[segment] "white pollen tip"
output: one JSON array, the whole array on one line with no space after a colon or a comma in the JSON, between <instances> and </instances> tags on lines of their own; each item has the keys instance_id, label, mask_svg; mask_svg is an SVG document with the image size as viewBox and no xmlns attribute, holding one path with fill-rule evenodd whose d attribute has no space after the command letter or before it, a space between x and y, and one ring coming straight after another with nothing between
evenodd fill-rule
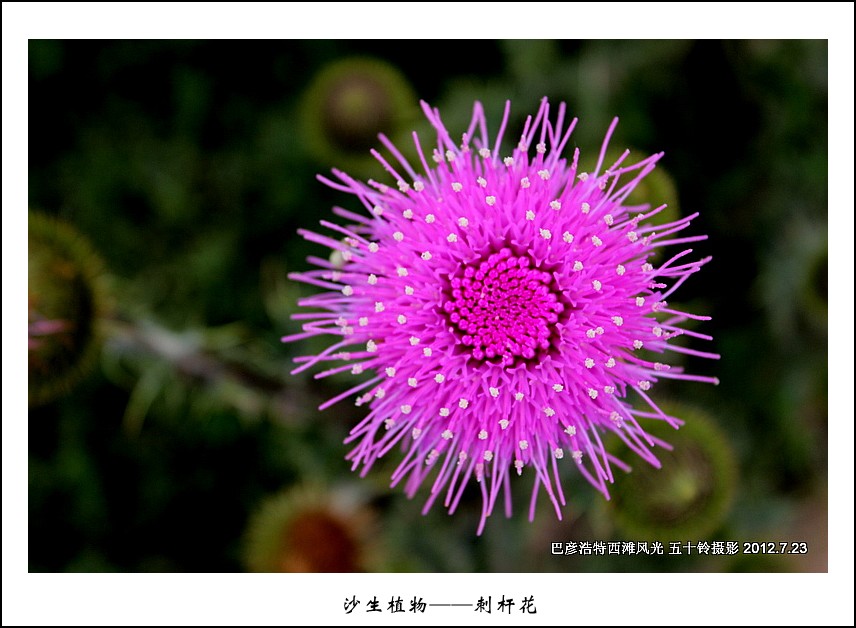
<instances>
[{"instance_id":1,"label":"white pollen tip","mask_svg":"<svg viewBox=\"0 0 856 628\"><path fill-rule=\"evenodd\" d=\"M522 475L522 471L524 464L522 460L516 460L514 464L515 467L518 475Z\"/></svg>"},{"instance_id":2,"label":"white pollen tip","mask_svg":"<svg viewBox=\"0 0 856 628\"><path fill-rule=\"evenodd\" d=\"M598 395L598 391L595 389L591 388L587 390L589 395L592 399L596 399Z\"/></svg>"},{"instance_id":3,"label":"white pollen tip","mask_svg":"<svg viewBox=\"0 0 856 628\"><path fill-rule=\"evenodd\" d=\"M493 453L489 450L484 452L483 457L485 461L490 462L493 458Z\"/></svg>"},{"instance_id":4,"label":"white pollen tip","mask_svg":"<svg viewBox=\"0 0 856 628\"><path fill-rule=\"evenodd\" d=\"M525 213L526 219L531 221L535 219L535 215L534 211L530 210L527 210L526 215Z\"/></svg>"},{"instance_id":5,"label":"white pollen tip","mask_svg":"<svg viewBox=\"0 0 856 628\"><path fill-rule=\"evenodd\" d=\"M592 236L591 240L593 245L596 247L600 247L603 243L601 239L598 236L594 235L596 236Z\"/></svg>"},{"instance_id":6,"label":"white pollen tip","mask_svg":"<svg viewBox=\"0 0 856 628\"><path fill-rule=\"evenodd\" d=\"M631 242L635 242L638 238L638 236L635 231L631 231L627 233L627 239Z\"/></svg>"},{"instance_id":7,"label":"white pollen tip","mask_svg":"<svg viewBox=\"0 0 856 628\"><path fill-rule=\"evenodd\" d=\"M537 173L542 180L548 180L550 177L550 173L547 169L542 169L537 172Z\"/></svg>"},{"instance_id":8,"label":"white pollen tip","mask_svg":"<svg viewBox=\"0 0 856 628\"><path fill-rule=\"evenodd\" d=\"M434 380L437 383L442 383L446 380L445 379L444 375L438 373L438 374L435 375Z\"/></svg>"},{"instance_id":9,"label":"white pollen tip","mask_svg":"<svg viewBox=\"0 0 856 628\"><path fill-rule=\"evenodd\" d=\"M387 430L391 429L395 424L395 420L393 419L387 419L384 421L385 429Z\"/></svg>"},{"instance_id":10,"label":"white pollen tip","mask_svg":"<svg viewBox=\"0 0 856 628\"><path fill-rule=\"evenodd\" d=\"M575 261L573 265L572 270L576 272L582 271L584 267L581 261Z\"/></svg>"},{"instance_id":11,"label":"white pollen tip","mask_svg":"<svg viewBox=\"0 0 856 628\"><path fill-rule=\"evenodd\" d=\"M400 267L398 269L397 267L397 272L398 276L403 277L408 275L408 272L406 268Z\"/></svg>"},{"instance_id":12,"label":"white pollen tip","mask_svg":"<svg viewBox=\"0 0 856 628\"><path fill-rule=\"evenodd\" d=\"M595 291L600 291L602 288L602 283L598 280L593 280L592 282L592 286Z\"/></svg>"},{"instance_id":13,"label":"white pollen tip","mask_svg":"<svg viewBox=\"0 0 856 628\"><path fill-rule=\"evenodd\" d=\"M490 387L489 390L490 395L494 398L498 397L499 393L498 389L494 387Z\"/></svg>"},{"instance_id":14,"label":"white pollen tip","mask_svg":"<svg viewBox=\"0 0 856 628\"><path fill-rule=\"evenodd\" d=\"M530 187L530 181L527 177L523 177L520 182L521 187L525 189Z\"/></svg>"},{"instance_id":15,"label":"white pollen tip","mask_svg":"<svg viewBox=\"0 0 856 628\"><path fill-rule=\"evenodd\" d=\"M547 240L551 239L552 235L550 231L546 229L540 229L540 234L542 238Z\"/></svg>"},{"instance_id":16,"label":"white pollen tip","mask_svg":"<svg viewBox=\"0 0 856 628\"><path fill-rule=\"evenodd\" d=\"M370 353L376 352L377 350L377 345L373 340L369 340L366 345L366 351Z\"/></svg>"},{"instance_id":17,"label":"white pollen tip","mask_svg":"<svg viewBox=\"0 0 856 628\"><path fill-rule=\"evenodd\" d=\"M432 257L431 253L429 251L425 251L421 253L421 259L425 261L429 261Z\"/></svg>"},{"instance_id":18,"label":"white pollen tip","mask_svg":"<svg viewBox=\"0 0 856 628\"><path fill-rule=\"evenodd\" d=\"M450 414L450 409L446 407L443 407L439 409L439 415L443 417L448 417Z\"/></svg>"},{"instance_id":19,"label":"white pollen tip","mask_svg":"<svg viewBox=\"0 0 856 628\"><path fill-rule=\"evenodd\" d=\"M418 192L419 192L423 191L425 186L423 182L418 180L413 182L413 189Z\"/></svg>"},{"instance_id":20,"label":"white pollen tip","mask_svg":"<svg viewBox=\"0 0 856 628\"><path fill-rule=\"evenodd\" d=\"M414 294L414 290L412 286L405 286L405 294L409 296Z\"/></svg>"},{"instance_id":21,"label":"white pollen tip","mask_svg":"<svg viewBox=\"0 0 856 628\"><path fill-rule=\"evenodd\" d=\"M423 349L423 355L426 357L431 357L433 352L431 348L429 347L427 347Z\"/></svg>"},{"instance_id":22,"label":"white pollen tip","mask_svg":"<svg viewBox=\"0 0 856 628\"><path fill-rule=\"evenodd\" d=\"M408 404L405 404L400 407L401 412L404 414L409 414L412 410L412 406Z\"/></svg>"},{"instance_id":23,"label":"white pollen tip","mask_svg":"<svg viewBox=\"0 0 856 628\"><path fill-rule=\"evenodd\" d=\"M398 187L401 192L405 192L409 191L410 187L410 185L406 182L400 179L397 183Z\"/></svg>"},{"instance_id":24,"label":"white pollen tip","mask_svg":"<svg viewBox=\"0 0 856 628\"><path fill-rule=\"evenodd\" d=\"M574 237L570 232L566 231L563 235L563 240L567 243L572 243L574 238Z\"/></svg>"},{"instance_id":25,"label":"white pollen tip","mask_svg":"<svg viewBox=\"0 0 856 628\"><path fill-rule=\"evenodd\" d=\"M396 370L394 367L387 367L385 370L386 375L389 377L394 377Z\"/></svg>"},{"instance_id":26,"label":"white pollen tip","mask_svg":"<svg viewBox=\"0 0 856 628\"><path fill-rule=\"evenodd\" d=\"M633 341L633 345L634 349L642 349L644 345L642 341L637 339Z\"/></svg>"},{"instance_id":27,"label":"white pollen tip","mask_svg":"<svg viewBox=\"0 0 856 628\"><path fill-rule=\"evenodd\" d=\"M496 197L492 195L490 195L485 198L485 202L490 206L491 206L495 205L496 201Z\"/></svg>"},{"instance_id":28,"label":"white pollen tip","mask_svg":"<svg viewBox=\"0 0 856 628\"><path fill-rule=\"evenodd\" d=\"M406 316L402 315L398 315L397 320L398 323L400 324L404 324L408 321L407 320Z\"/></svg>"},{"instance_id":29,"label":"white pollen tip","mask_svg":"<svg viewBox=\"0 0 856 628\"><path fill-rule=\"evenodd\" d=\"M517 392L514 394L515 400L520 401L522 401L524 398L524 394L521 392Z\"/></svg>"},{"instance_id":30,"label":"white pollen tip","mask_svg":"<svg viewBox=\"0 0 856 628\"><path fill-rule=\"evenodd\" d=\"M373 253L375 253L379 250L379 246L376 242L371 242L368 246L368 250Z\"/></svg>"},{"instance_id":31,"label":"white pollen tip","mask_svg":"<svg viewBox=\"0 0 856 628\"><path fill-rule=\"evenodd\" d=\"M558 459L562 459L564 455L564 451L560 448L556 448L553 452L555 458Z\"/></svg>"},{"instance_id":32,"label":"white pollen tip","mask_svg":"<svg viewBox=\"0 0 856 628\"><path fill-rule=\"evenodd\" d=\"M638 381L638 385L641 390L646 391L650 389L651 387L651 382L646 380Z\"/></svg>"},{"instance_id":33,"label":"white pollen tip","mask_svg":"<svg viewBox=\"0 0 856 628\"><path fill-rule=\"evenodd\" d=\"M418 337L412 336L409 339L411 346L415 346L419 344L420 343L420 339Z\"/></svg>"},{"instance_id":34,"label":"white pollen tip","mask_svg":"<svg viewBox=\"0 0 856 628\"><path fill-rule=\"evenodd\" d=\"M649 263L646 263L642 265L641 270L644 272L650 272L653 270L653 266Z\"/></svg>"},{"instance_id":35,"label":"white pollen tip","mask_svg":"<svg viewBox=\"0 0 856 628\"><path fill-rule=\"evenodd\" d=\"M490 157L491 153L490 149L486 148L480 148L478 152L481 157L486 159Z\"/></svg>"},{"instance_id":36,"label":"white pollen tip","mask_svg":"<svg viewBox=\"0 0 856 628\"><path fill-rule=\"evenodd\" d=\"M546 144L542 142L537 144L536 145L536 152L540 154L545 154L547 150L546 145Z\"/></svg>"},{"instance_id":37,"label":"white pollen tip","mask_svg":"<svg viewBox=\"0 0 856 628\"><path fill-rule=\"evenodd\" d=\"M342 289L342 293L346 296L352 296L354 293L353 287L349 286L344 286Z\"/></svg>"},{"instance_id":38,"label":"white pollen tip","mask_svg":"<svg viewBox=\"0 0 856 628\"><path fill-rule=\"evenodd\" d=\"M664 333L661 327L654 327L652 331L652 333L657 337L661 337Z\"/></svg>"},{"instance_id":39,"label":"white pollen tip","mask_svg":"<svg viewBox=\"0 0 856 628\"><path fill-rule=\"evenodd\" d=\"M488 437L488 433L486 430L482 429L478 434L478 438L481 440L486 440Z\"/></svg>"},{"instance_id":40,"label":"white pollen tip","mask_svg":"<svg viewBox=\"0 0 856 628\"><path fill-rule=\"evenodd\" d=\"M556 392L561 392L564 390L564 386L561 384L557 383L552 386L552 389Z\"/></svg>"},{"instance_id":41,"label":"white pollen tip","mask_svg":"<svg viewBox=\"0 0 856 628\"><path fill-rule=\"evenodd\" d=\"M520 440L518 444L520 449L523 450L527 449L529 445L528 441L524 440Z\"/></svg>"},{"instance_id":42,"label":"white pollen tip","mask_svg":"<svg viewBox=\"0 0 856 628\"><path fill-rule=\"evenodd\" d=\"M507 428L510 422L506 419L499 420L499 424L502 430L508 429Z\"/></svg>"},{"instance_id":43,"label":"white pollen tip","mask_svg":"<svg viewBox=\"0 0 856 628\"><path fill-rule=\"evenodd\" d=\"M469 225L469 223L468 219L464 217L460 217L457 222L460 227L465 228Z\"/></svg>"},{"instance_id":44,"label":"white pollen tip","mask_svg":"<svg viewBox=\"0 0 856 628\"><path fill-rule=\"evenodd\" d=\"M551 417L555 415L555 410L549 407L547 407L543 409L544 414L548 417Z\"/></svg>"},{"instance_id":45,"label":"white pollen tip","mask_svg":"<svg viewBox=\"0 0 856 628\"><path fill-rule=\"evenodd\" d=\"M509 166L509 167L514 165L514 161L513 157L507 157L503 159L503 161L504 165Z\"/></svg>"},{"instance_id":46,"label":"white pollen tip","mask_svg":"<svg viewBox=\"0 0 856 628\"><path fill-rule=\"evenodd\" d=\"M616 266L616 273L620 276L624 274L625 274L626 270L624 266L620 264Z\"/></svg>"},{"instance_id":47,"label":"white pollen tip","mask_svg":"<svg viewBox=\"0 0 856 628\"><path fill-rule=\"evenodd\" d=\"M378 279L376 275L372 274L370 274L367 279L368 284L372 285L376 285L378 281Z\"/></svg>"},{"instance_id":48,"label":"white pollen tip","mask_svg":"<svg viewBox=\"0 0 856 628\"><path fill-rule=\"evenodd\" d=\"M385 389L381 388L378 388L375 392L375 396L378 400L384 398L385 394Z\"/></svg>"},{"instance_id":49,"label":"white pollen tip","mask_svg":"<svg viewBox=\"0 0 856 628\"><path fill-rule=\"evenodd\" d=\"M363 371L363 367L361 364L357 364L352 367L351 372L352 374L357 375L362 373Z\"/></svg>"},{"instance_id":50,"label":"white pollen tip","mask_svg":"<svg viewBox=\"0 0 856 628\"><path fill-rule=\"evenodd\" d=\"M461 398L458 404L460 408L465 409L469 406L469 401L463 398Z\"/></svg>"},{"instance_id":51,"label":"white pollen tip","mask_svg":"<svg viewBox=\"0 0 856 628\"><path fill-rule=\"evenodd\" d=\"M378 205L374 207L372 211L375 216L379 217L383 215L384 211L384 209L380 206Z\"/></svg>"},{"instance_id":52,"label":"white pollen tip","mask_svg":"<svg viewBox=\"0 0 856 628\"><path fill-rule=\"evenodd\" d=\"M612 322L617 326L622 326L623 324L623 318L620 316L613 316L612 318Z\"/></svg>"},{"instance_id":53,"label":"white pollen tip","mask_svg":"<svg viewBox=\"0 0 856 628\"><path fill-rule=\"evenodd\" d=\"M638 307L642 307L644 305L645 301L646 300L642 297L636 297L635 302Z\"/></svg>"},{"instance_id":54,"label":"white pollen tip","mask_svg":"<svg viewBox=\"0 0 856 628\"><path fill-rule=\"evenodd\" d=\"M593 368L595 364L595 361L591 358L586 358L584 362L585 367L589 369Z\"/></svg>"},{"instance_id":55,"label":"white pollen tip","mask_svg":"<svg viewBox=\"0 0 856 628\"><path fill-rule=\"evenodd\" d=\"M558 200L554 200L550 202L550 206L553 210L557 210L557 211L561 209L561 202Z\"/></svg>"},{"instance_id":56,"label":"white pollen tip","mask_svg":"<svg viewBox=\"0 0 856 628\"><path fill-rule=\"evenodd\" d=\"M615 366L616 362L614 358L610 357L605 364L606 368L611 368Z\"/></svg>"},{"instance_id":57,"label":"white pollen tip","mask_svg":"<svg viewBox=\"0 0 856 628\"><path fill-rule=\"evenodd\" d=\"M416 378L410 377L412 378L408 378L408 385L411 387L417 387L418 383Z\"/></svg>"},{"instance_id":58,"label":"white pollen tip","mask_svg":"<svg viewBox=\"0 0 856 628\"><path fill-rule=\"evenodd\" d=\"M463 189L463 185L459 182L453 182L451 186L454 192L459 192Z\"/></svg>"},{"instance_id":59,"label":"white pollen tip","mask_svg":"<svg viewBox=\"0 0 856 628\"><path fill-rule=\"evenodd\" d=\"M586 336L591 339L595 338L596 334L596 332L594 329L590 329L586 331Z\"/></svg>"},{"instance_id":60,"label":"white pollen tip","mask_svg":"<svg viewBox=\"0 0 856 628\"><path fill-rule=\"evenodd\" d=\"M589 177L588 173L584 172L582 172L578 175L578 179L581 181L586 181Z\"/></svg>"},{"instance_id":61,"label":"white pollen tip","mask_svg":"<svg viewBox=\"0 0 856 628\"><path fill-rule=\"evenodd\" d=\"M587 214L588 214L591 208L589 203L585 202L584 201L581 205L581 209L582 213Z\"/></svg>"},{"instance_id":62,"label":"white pollen tip","mask_svg":"<svg viewBox=\"0 0 856 628\"><path fill-rule=\"evenodd\" d=\"M358 322L359 326L364 327L368 325L368 317L359 317Z\"/></svg>"},{"instance_id":63,"label":"white pollen tip","mask_svg":"<svg viewBox=\"0 0 856 628\"><path fill-rule=\"evenodd\" d=\"M441 437L446 440L451 440L449 439L453 438L453 433L448 429L447 429L442 432Z\"/></svg>"},{"instance_id":64,"label":"white pollen tip","mask_svg":"<svg viewBox=\"0 0 856 628\"><path fill-rule=\"evenodd\" d=\"M611 214L607 214L603 217L604 223L608 226L612 226L614 223L614 218Z\"/></svg>"},{"instance_id":65,"label":"white pollen tip","mask_svg":"<svg viewBox=\"0 0 856 628\"><path fill-rule=\"evenodd\" d=\"M458 238L456 234L452 233L451 233L447 235L447 241L451 243L457 242Z\"/></svg>"},{"instance_id":66,"label":"white pollen tip","mask_svg":"<svg viewBox=\"0 0 856 628\"><path fill-rule=\"evenodd\" d=\"M410 209L405 209L402 214L404 218L410 220L413 218L414 214L412 210Z\"/></svg>"},{"instance_id":67,"label":"white pollen tip","mask_svg":"<svg viewBox=\"0 0 856 628\"><path fill-rule=\"evenodd\" d=\"M397 231L393 233L393 237L397 242L401 242L404 238L404 234L399 231Z\"/></svg>"},{"instance_id":68,"label":"white pollen tip","mask_svg":"<svg viewBox=\"0 0 856 628\"><path fill-rule=\"evenodd\" d=\"M571 436L573 436L576 434L576 430L575 426L569 425L565 428L564 432Z\"/></svg>"},{"instance_id":69,"label":"white pollen tip","mask_svg":"<svg viewBox=\"0 0 856 628\"><path fill-rule=\"evenodd\" d=\"M579 450L576 450L572 452L572 457L578 465L582 463L583 452Z\"/></svg>"},{"instance_id":70,"label":"white pollen tip","mask_svg":"<svg viewBox=\"0 0 856 628\"><path fill-rule=\"evenodd\" d=\"M381 302L375 302L375 312L380 312L384 311L384 304Z\"/></svg>"},{"instance_id":71,"label":"white pollen tip","mask_svg":"<svg viewBox=\"0 0 856 628\"><path fill-rule=\"evenodd\" d=\"M480 187L485 188L487 184L487 180L482 177L478 177L476 181Z\"/></svg>"},{"instance_id":72,"label":"white pollen tip","mask_svg":"<svg viewBox=\"0 0 856 628\"><path fill-rule=\"evenodd\" d=\"M445 154L447 161L451 163L455 161L456 155L450 148L449 150L447 150Z\"/></svg>"},{"instance_id":73,"label":"white pollen tip","mask_svg":"<svg viewBox=\"0 0 856 628\"><path fill-rule=\"evenodd\" d=\"M413 428L412 432L411 432L413 440L414 439L418 439L420 435L421 437L422 431L420 428Z\"/></svg>"},{"instance_id":74,"label":"white pollen tip","mask_svg":"<svg viewBox=\"0 0 856 628\"><path fill-rule=\"evenodd\" d=\"M604 328L599 326L595 328L595 332L599 335L605 334L604 333Z\"/></svg>"},{"instance_id":75,"label":"white pollen tip","mask_svg":"<svg viewBox=\"0 0 856 628\"><path fill-rule=\"evenodd\" d=\"M435 222L435 216L432 214L428 214L425 218L425 222L429 224Z\"/></svg>"}]
</instances>

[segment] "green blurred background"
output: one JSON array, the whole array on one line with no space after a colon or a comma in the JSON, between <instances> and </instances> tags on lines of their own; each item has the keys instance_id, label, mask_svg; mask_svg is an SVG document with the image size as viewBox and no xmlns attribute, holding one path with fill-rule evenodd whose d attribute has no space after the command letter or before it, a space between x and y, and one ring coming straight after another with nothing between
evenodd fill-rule
<instances>
[{"instance_id":1,"label":"green blurred background","mask_svg":"<svg viewBox=\"0 0 856 628\"><path fill-rule=\"evenodd\" d=\"M827 559L827 46L825 41L457 41L29 41L29 210L61 220L78 232L67 262L92 282L86 307L60 316L91 332L90 351L69 380L30 360L29 458L29 570L34 571L238 571L242 570L517 571L826 571ZM427 486L412 502L386 484L395 459L361 479L349 470L342 441L364 411L346 401L321 414L316 408L351 379L288 375L293 357L319 349L312 341L283 346L278 338L299 328L290 318L298 296L313 292L286 280L288 271L306 269L305 255L326 253L296 236L297 227L313 228L335 203L358 210L353 200L324 188L314 177L336 165L364 177L385 175L365 156L378 127L400 139L412 128L428 131L417 110L418 97L438 106L454 135L463 131L475 99L483 100L494 131L506 98L513 100L511 137L545 94L581 119L572 141L591 156L614 114L622 118L612 145L633 147L637 156L663 149L665 175L647 186L653 203L668 202L684 215L700 210L692 232L711 235L696 251L715 260L674 295L686 306L714 316L698 330L714 335L720 362L684 360L688 369L720 377L721 386L658 384L657 397L679 406L704 429L668 435L679 447L656 478L634 460L635 473L618 479L613 502L607 503L570 468L566 476L567 518L558 523L543 496L533 524L526 517L531 481L515 482L515 517L492 516L482 537L475 536L481 497L474 488L452 518L441 507L421 516ZM551 542L654 540L806 542L806 555L552 556ZM57 284L48 271L35 272L34 215L30 215L30 302L48 304Z\"/></svg>"}]
</instances>

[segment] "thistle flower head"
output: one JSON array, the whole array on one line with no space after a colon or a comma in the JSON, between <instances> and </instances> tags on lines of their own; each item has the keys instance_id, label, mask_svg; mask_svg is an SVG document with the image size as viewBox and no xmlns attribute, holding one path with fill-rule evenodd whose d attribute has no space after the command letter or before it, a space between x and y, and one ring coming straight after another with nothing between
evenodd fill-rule
<instances>
[{"instance_id":1,"label":"thistle flower head","mask_svg":"<svg viewBox=\"0 0 856 628\"><path fill-rule=\"evenodd\" d=\"M574 466L606 496L614 465L625 467L606 452L600 435L611 431L654 466L653 442L637 419L659 419L678 427L679 421L659 409L648 393L661 378L714 381L644 357L639 350L658 355L670 351L717 357L672 345L669 341L681 333L708 338L679 326L686 318L706 319L672 309L666 301L673 291L708 260L687 261L688 248L654 265L655 249L705 238L674 236L689 225L695 214L655 228L645 222L664 208L626 207L625 200L663 154L629 164L627 150L613 163L604 163L608 142L618 120L610 126L593 172L580 172L578 148L567 158L564 153L577 120L567 123L564 103L553 120L545 98L534 117L530 116L513 151L501 152L510 110L508 102L496 138L489 137L482 105L476 102L471 123L459 141L452 138L436 110L423 103L423 110L437 132L436 144L426 147L413 135L421 167L413 167L386 137L379 138L397 162L394 166L373 150L395 183L360 182L335 169L336 180L319 177L326 185L357 197L366 214L335 207L334 212L352 224L321 223L332 235L300 231L306 239L333 249L332 259L310 258L319 268L292 277L326 290L299 302L320 311L296 315L306 321L301 332L283 340L327 334L336 339L324 353L297 358L296 373L323 363L345 362L315 375L321 377L344 371L368 374L364 382L321 405L322 409L353 395L369 412L350 434L352 466L367 471L377 459L399 446L405 456L392 477L393 485L403 482L410 497L431 477L426 511L439 496L453 512L471 479L479 485L483 498L480 533L501 492L507 494L512 475L534 474L533 517L536 493L543 487L559 517L565 501L560 482L561 466Z\"/></svg>"}]
</instances>

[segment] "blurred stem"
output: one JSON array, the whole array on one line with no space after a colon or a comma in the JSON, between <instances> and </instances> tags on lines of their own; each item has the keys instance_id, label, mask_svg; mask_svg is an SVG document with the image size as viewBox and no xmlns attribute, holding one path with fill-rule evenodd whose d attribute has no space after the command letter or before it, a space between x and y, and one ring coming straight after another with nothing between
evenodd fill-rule
<instances>
[{"instance_id":1,"label":"blurred stem","mask_svg":"<svg viewBox=\"0 0 856 628\"><path fill-rule=\"evenodd\" d=\"M138 433L149 408L166 382L175 374L219 392L229 391L219 396L243 415L258 417L266 412L284 422L293 423L296 417L308 415L312 410L305 395L298 394L281 379L248 362L224 354L225 347L222 338L209 344L207 330L176 332L168 329L149 319L121 320L115 318L103 321L108 340L106 350L118 358L125 356L147 356L155 359L157 365L143 369L131 395L125 417L125 426L131 433Z\"/></svg>"}]
</instances>

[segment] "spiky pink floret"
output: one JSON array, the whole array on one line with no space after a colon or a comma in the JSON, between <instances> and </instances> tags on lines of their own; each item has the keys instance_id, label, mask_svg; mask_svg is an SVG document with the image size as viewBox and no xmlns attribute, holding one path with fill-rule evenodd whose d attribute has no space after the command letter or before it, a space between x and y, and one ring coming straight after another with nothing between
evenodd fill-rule
<instances>
[{"instance_id":1,"label":"spiky pink floret","mask_svg":"<svg viewBox=\"0 0 856 628\"><path fill-rule=\"evenodd\" d=\"M508 102L497 137L491 145L481 103L475 103L472 121L460 144L453 141L436 111L423 102L423 110L438 133L430 166L416 133L412 134L423 169L418 173L384 135L379 139L399 163L400 172L374 152L397 184L362 183L335 169L336 181L318 177L330 187L356 196L368 212L368 217L336 206L334 213L354 223L346 227L322 220L334 237L301 230L303 237L334 250L331 260L308 258L320 269L292 274L293 278L328 290L299 302L320 312L300 314L304 332L283 338L288 341L326 333L340 338L321 354L297 358L295 374L323 362L346 362L315 375L319 378L343 371L372 373L369 379L323 404L321 410L351 395L371 409L347 439L357 444L347 457L364 472L398 444L405 456L392 477L393 486L403 481L410 498L432 476L426 511L440 494L452 512L473 476L483 495L480 534L502 491L510 514L510 475L531 467L535 476L530 518L542 485L560 517L565 501L558 472L565 455L606 498L612 478L611 464L628 469L604 449L600 434L610 430L649 463L660 465L651 450L657 441L643 430L637 419L660 419L678 428L681 420L664 414L647 393L660 378L717 382L714 378L684 374L681 368L641 358L638 349L661 354L668 350L714 358L718 356L673 345L668 340L682 334L710 341L710 337L678 327L686 319L708 319L669 308L666 298L709 259L685 261L689 248L653 266L655 248L701 240L707 236L675 237L697 214L655 228L644 222L664 208L630 207L623 204L640 180L654 168L662 153L625 166L629 151L603 170L608 142L618 120L609 127L594 171L578 172L578 148L569 163L562 155L577 120L564 127L564 102L554 123L549 120L549 103L544 99L534 119L529 116L516 149L504 156L499 153L511 106ZM646 406L637 410L626 399L632 389Z\"/></svg>"}]
</instances>

